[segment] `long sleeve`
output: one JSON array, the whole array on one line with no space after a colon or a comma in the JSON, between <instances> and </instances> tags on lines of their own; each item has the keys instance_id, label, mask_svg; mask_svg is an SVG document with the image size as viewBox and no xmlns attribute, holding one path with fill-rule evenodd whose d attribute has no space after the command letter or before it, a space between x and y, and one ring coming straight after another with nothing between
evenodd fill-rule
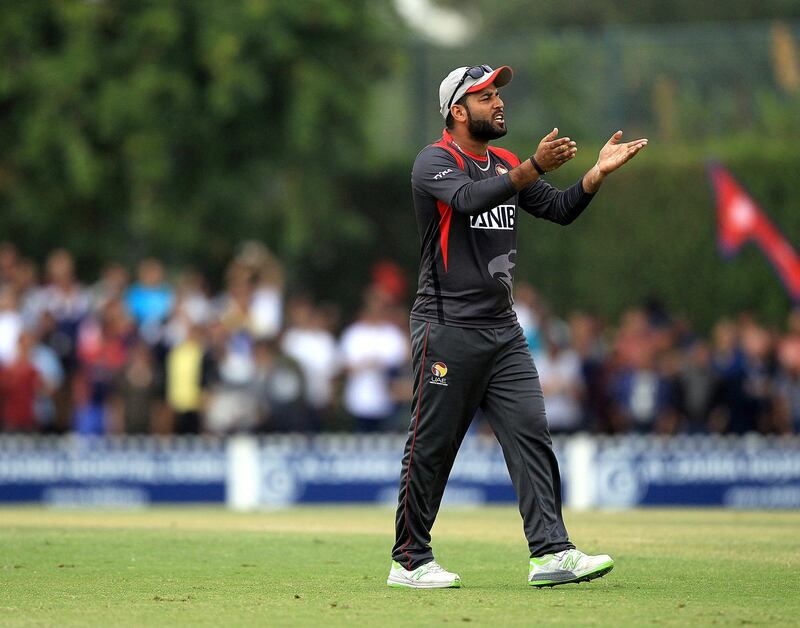
<instances>
[{"instance_id":1,"label":"long sleeve","mask_svg":"<svg viewBox=\"0 0 800 628\"><path fill-rule=\"evenodd\" d=\"M515 190L508 174L496 176L480 181L473 181L457 164L453 156L443 149L434 147L428 147L420 153L415 162L412 172L412 186L418 191L426 193L447 205L457 212L469 215L480 214L502 203L515 195Z\"/></svg>"},{"instance_id":2,"label":"long sleeve","mask_svg":"<svg viewBox=\"0 0 800 628\"><path fill-rule=\"evenodd\" d=\"M570 224L583 212L594 196L584 191L581 180L565 190L559 190L542 179L539 179L519 192L519 206L525 211L536 217L541 218L563 225Z\"/></svg>"}]
</instances>

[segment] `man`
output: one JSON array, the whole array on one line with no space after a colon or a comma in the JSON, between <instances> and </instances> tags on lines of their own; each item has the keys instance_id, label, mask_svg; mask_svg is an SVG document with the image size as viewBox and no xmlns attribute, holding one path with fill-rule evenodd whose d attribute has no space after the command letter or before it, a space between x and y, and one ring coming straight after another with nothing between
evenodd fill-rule
<instances>
[{"instance_id":1,"label":"man","mask_svg":"<svg viewBox=\"0 0 800 628\"><path fill-rule=\"evenodd\" d=\"M422 246L418 290L411 316L414 393L411 422L403 460L396 523L396 538L387 585L420 588L460 587L460 577L443 569L433 559L429 538L455 456L475 412L481 409L500 442L518 500L531 555L529 585L546 586L592 579L610 572L614 561L606 555L589 556L577 550L569 540L562 518L559 468L551 446L540 382L524 337L512 309L512 285L516 254L516 224L519 210L565 225L580 216L606 177L638 153L647 143L646 138L622 144L622 131L616 132L600 151L597 163L574 186L560 192L541 177L575 157L576 143L554 130L542 139L532 157L521 161L509 151L489 146L489 142L507 134L504 105L497 90L512 81L512 69L481 66L455 68L440 84L440 111L447 124L441 141L422 149L412 168L412 191Z\"/></svg>"}]
</instances>

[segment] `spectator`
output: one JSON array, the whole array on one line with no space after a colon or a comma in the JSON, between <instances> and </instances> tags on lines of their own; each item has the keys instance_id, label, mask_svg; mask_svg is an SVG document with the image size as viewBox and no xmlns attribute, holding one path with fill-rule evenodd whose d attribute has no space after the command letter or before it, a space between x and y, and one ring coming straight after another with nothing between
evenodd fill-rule
<instances>
[{"instance_id":1,"label":"spectator","mask_svg":"<svg viewBox=\"0 0 800 628\"><path fill-rule=\"evenodd\" d=\"M33 340L28 333L21 333L18 338L18 346L12 361L0 367L0 423L4 432L31 432L38 431L35 410L36 397L42 385L42 379L30 359Z\"/></svg>"},{"instance_id":2,"label":"spectator","mask_svg":"<svg viewBox=\"0 0 800 628\"><path fill-rule=\"evenodd\" d=\"M375 264L361 317L337 339L338 314L333 306L318 307L305 297L289 302L287 327L283 319L284 277L280 262L260 243L247 242L228 266L224 292L211 301L204 276L194 271L181 276L176 289L166 280L162 262L151 258L140 261L136 285L128 287L128 274L120 263L107 264L89 291L76 279L72 255L61 248L48 255L41 287L35 262L22 256L13 243L0 244L0 365L19 367L19 343L33 344L27 357L39 376L33 404L34 429L60 431L71 427L85 433L127 432L192 433L204 430L224 434L241 430L312 430L336 425L333 410L340 403L362 432L406 427L411 376L405 336L397 322L406 318L401 306L406 286L401 270L390 261ZM553 432L586 429L604 433L633 429L643 432L707 431L781 433L800 430L800 307L789 313L786 337L779 338L748 315L717 322L709 342L695 335L687 321L672 316L657 299L650 298L643 307L623 312L617 332L604 328L596 317L579 313L572 315L568 326L550 312L531 286L518 281L515 309L532 350L540 352L537 363L548 398L548 414ZM338 390L338 374L343 370L344 390ZM126 314L125 303L136 317L136 325ZM187 378L177 375L183 368L191 375Z\"/></svg>"},{"instance_id":3,"label":"spectator","mask_svg":"<svg viewBox=\"0 0 800 628\"><path fill-rule=\"evenodd\" d=\"M4 241L0 243L0 288L12 283L15 274L19 256L17 247L12 242Z\"/></svg>"},{"instance_id":4,"label":"spectator","mask_svg":"<svg viewBox=\"0 0 800 628\"><path fill-rule=\"evenodd\" d=\"M664 389L663 392L664 398L662 407L659 412L654 429L657 434L675 434L686 429L687 423L685 405L685 398L681 378L682 355L678 349L666 344L663 349L657 354L657 370ZM662 329L656 337L663 338L670 335L670 330Z\"/></svg>"},{"instance_id":5,"label":"spectator","mask_svg":"<svg viewBox=\"0 0 800 628\"><path fill-rule=\"evenodd\" d=\"M389 260L384 259L374 264L371 270L371 283L372 287L382 292L393 305L397 305L405 301L408 291L408 284L402 269L395 263Z\"/></svg>"},{"instance_id":6,"label":"spectator","mask_svg":"<svg viewBox=\"0 0 800 628\"><path fill-rule=\"evenodd\" d=\"M79 325L90 312L91 301L86 290L76 279L74 273L74 262L71 254L63 249L58 249L49 255L46 266L48 284L44 290L43 297L45 311L54 318L55 328L50 340L53 348L58 354L67 373L72 375L77 365L77 341Z\"/></svg>"},{"instance_id":7,"label":"spectator","mask_svg":"<svg viewBox=\"0 0 800 628\"><path fill-rule=\"evenodd\" d=\"M218 434L224 434L255 430L259 421L259 416L257 400L252 394L253 382L256 374L253 356L253 342L251 336L244 330L231 334L220 323L211 326L212 340L215 350L215 372L214 383L209 392L209 400L205 420L205 430Z\"/></svg>"},{"instance_id":8,"label":"spectator","mask_svg":"<svg viewBox=\"0 0 800 628\"><path fill-rule=\"evenodd\" d=\"M773 393L772 389L775 372L775 367L772 340L767 330L753 322L747 322L741 332L741 344L744 357L740 391L737 405L731 408L730 421L727 430L734 433L744 433L752 431L771 431L772 422L771 418Z\"/></svg>"},{"instance_id":9,"label":"spectator","mask_svg":"<svg viewBox=\"0 0 800 628\"><path fill-rule=\"evenodd\" d=\"M326 325L324 315L305 297L297 297L290 302L288 310L289 327L284 334L281 343L281 347L285 355L295 360L301 366L306 384L305 390L307 403L322 417L328 416L333 398L333 382L338 370L338 361L336 339Z\"/></svg>"},{"instance_id":10,"label":"spectator","mask_svg":"<svg viewBox=\"0 0 800 628\"><path fill-rule=\"evenodd\" d=\"M172 288L165 282L163 264L155 258L146 258L139 264L138 273L138 281L128 288L125 299L128 309L139 327L141 337L151 345L157 344L161 339L161 326L167 318L172 309L174 302L174 296Z\"/></svg>"},{"instance_id":11,"label":"spectator","mask_svg":"<svg viewBox=\"0 0 800 628\"><path fill-rule=\"evenodd\" d=\"M687 348L679 376L687 422L686 428L689 433L703 433L708 431L712 413L723 403L723 382L718 371L713 367L711 347L704 340L696 339Z\"/></svg>"},{"instance_id":12,"label":"spectator","mask_svg":"<svg viewBox=\"0 0 800 628\"><path fill-rule=\"evenodd\" d=\"M280 352L277 343L264 339L256 341L254 348L255 373L252 383L253 388L252 395L258 400L259 420L259 429L268 432L309 432L318 431L319 427L317 416L306 401L305 384L301 368L298 363Z\"/></svg>"},{"instance_id":13,"label":"spectator","mask_svg":"<svg viewBox=\"0 0 800 628\"><path fill-rule=\"evenodd\" d=\"M283 308L282 285L273 283L273 277L267 276L261 278L255 289L251 306L251 329L255 338L262 339L272 339L279 335L281 329Z\"/></svg>"},{"instance_id":14,"label":"spectator","mask_svg":"<svg viewBox=\"0 0 800 628\"><path fill-rule=\"evenodd\" d=\"M535 361L546 402L546 415L551 433L572 433L582 428L581 402L584 390L581 374L581 364L577 353L550 336L545 336L545 351L539 354Z\"/></svg>"},{"instance_id":15,"label":"spectator","mask_svg":"<svg viewBox=\"0 0 800 628\"><path fill-rule=\"evenodd\" d=\"M542 351L543 344L540 331L542 315L541 303L535 290L528 282L518 281L515 286L514 293L515 301L513 307L522 330L531 352L537 355Z\"/></svg>"},{"instance_id":16,"label":"spectator","mask_svg":"<svg viewBox=\"0 0 800 628\"><path fill-rule=\"evenodd\" d=\"M37 423L43 431L51 431L55 429L56 411L54 400L54 396L64 383L64 372L57 355L52 348L42 341L42 332L44 328L40 327L37 335L31 334L34 346L31 351L31 361L39 374L42 382L35 401L35 411Z\"/></svg>"},{"instance_id":17,"label":"spectator","mask_svg":"<svg viewBox=\"0 0 800 628\"><path fill-rule=\"evenodd\" d=\"M240 333L249 334L251 327L250 310L253 297L253 286L251 272L243 265L235 261L228 266L226 273L226 286L224 292L215 299L214 304L215 313L227 332L233 334Z\"/></svg>"},{"instance_id":18,"label":"spectator","mask_svg":"<svg viewBox=\"0 0 800 628\"><path fill-rule=\"evenodd\" d=\"M38 274L36 264L28 259L20 259L16 265L11 284L17 299L18 309L22 317L24 326L28 329L36 329L45 307L44 293L38 285Z\"/></svg>"},{"instance_id":19,"label":"spectator","mask_svg":"<svg viewBox=\"0 0 800 628\"><path fill-rule=\"evenodd\" d=\"M205 397L209 378L210 360L205 347L204 329L198 325L191 325L185 338L170 349L166 359L166 402L172 413L174 430L180 434L196 434L200 432L203 424L202 415L206 401Z\"/></svg>"},{"instance_id":20,"label":"spectator","mask_svg":"<svg viewBox=\"0 0 800 628\"><path fill-rule=\"evenodd\" d=\"M779 347L778 358L781 369L775 385L775 431L782 433L800 433L800 334L793 330L793 334L783 339Z\"/></svg>"},{"instance_id":21,"label":"spectator","mask_svg":"<svg viewBox=\"0 0 800 628\"><path fill-rule=\"evenodd\" d=\"M202 275L195 271L188 271L179 278L176 294L175 306L169 319L165 324L164 333L164 341L167 346L171 347L181 342L188 336L189 330L192 326L206 326L211 319L212 313L211 303L207 293L205 281Z\"/></svg>"},{"instance_id":22,"label":"spectator","mask_svg":"<svg viewBox=\"0 0 800 628\"><path fill-rule=\"evenodd\" d=\"M253 290L248 309L249 330L255 338L274 338L279 334L282 323L283 297L283 270L281 264L265 246L257 242L250 241L244 244L236 260L246 271L249 283L253 286Z\"/></svg>"},{"instance_id":23,"label":"spectator","mask_svg":"<svg viewBox=\"0 0 800 628\"><path fill-rule=\"evenodd\" d=\"M131 434L157 433L164 430L160 424L163 413L164 377L156 361L153 349L144 341L137 341L130 350L129 358L123 369L117 374L114 384L116 431Z\"/></svg>"},{"instance_id":24,"label":"spectator","mask_svg":"<svg viewBox=\"0 0 800 628\"><path fill-rule=\"evenodd\" d=\"M7 284L0 288L0 366L12 363L16 360L19 343L19 339L23 329L23 323L22 318L17 308L16 298L12 288Z\"/></svg>"},{"instance_id":25,"label":"spectator","mask_svg":"<svg viewBox=\"0 0 800 628\"><path fill-rule=\"evenodd\" d=\"M656 369L655 358L652 347L645 342L635 346L631 344L626 345L628 363L614 375L611 381L611 395L618 423L626 429L641 433L645 433L657 431L670 408L671 394L669 384Z\"/></svg>"},{"instance_id":26,"label":"spectator","mask_svg":"<svg viewBox=\"0 0 800 628\"><path fill-rule=\"evenodd\" d=\"M599 432L613 432L608 378L609 370L606 361L606 349L601 339L599 322L588 314L576 313L570 318L570 332L573 346L579 359L584 391L582 410L582 421L585 427Z\"/></svg>"},{"instance_id":27,"label":"spectator","mask_svg":"<svg viewBox=\"0 0 800 628\"><path fill-rule=\"evenodd\" d=\"M653 331L650 326L646 313L638 309L633 309L623 312L619 328L617 332L614 344L614 351L619 364L623 368L627 368L642 362L644 353L650 353L654 350Z\"/></svg>"},{"instance_id":28,"label":"spectator","mask_svg":"<svg viewBox=\"0 0 800 628\"><path fill-rule=\"evenodd\" d=\"M727 428L730 422L731 415L739 401L741 394L741 383L744 359L743 354L739 346L738 328L734 322L728 319L722 319L716 323L712 331L712 363L721 383L721 405L717 411L712 413L709 420L709 430L715 433L723 433Z\"/></svg>"},{"instance_id":29,"label":"spectator","mask_svg":"<svg viewBox=\"0 0 800 628\"><path fill-rule=\"evenodd\" d=\"M111 409L113 385L128 360L128 348L132 336L135 332L134 325L121 301L117 300L108 303L100 313L86 318L80 328L78 344L79 369L74 380L75 398L74 429L81 434L99 435L114 431Z\"/></svg>"},{"instance_id":30,"label":"spectator","mask_svg":"<svg viewBox=\"0 0 800 628\"><path fill-rule=\"evenodd\" d=\"M355 420L356 430L362 432L386 431L396 428L391 422L395 409L392 393L391 373L398 370L408 359L409 353L406 337L397 326L388 321L390 304L380 291L372 290L367 292L364 307L358 320L343 331L340 346L341 361L346 373L344 396L344 407Z\"/></svg>"},{"instance_id":31,"label":"spectator","mask_svg":"<svg viewBox=\"0 0 800 628\"><path fill-rule=\"evenodd\" d=\"M102 269L100 278L89 289L90 296L92 303L92 310L97 311L102 310L107 303L114 300L125 299L129 282L129 274L127 269L121 264L117 262L111 262Z\"/></svg>"}]
</instances>

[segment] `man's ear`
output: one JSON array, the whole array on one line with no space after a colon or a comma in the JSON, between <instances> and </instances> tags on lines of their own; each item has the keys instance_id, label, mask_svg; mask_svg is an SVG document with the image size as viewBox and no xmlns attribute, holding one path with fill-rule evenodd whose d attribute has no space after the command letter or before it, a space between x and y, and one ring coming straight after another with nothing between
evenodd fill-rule
<instances>
[{"instance_id":1,"label":"man's ear","mask_svg":"<svg viewBox=\"0 0 800 628\"><path fill-rule=\"evenodd\" d=\"M464 122L468 122L468 117L466 107L459 104L455 104L451 106L450 112L452 116L455 121Z\"/></svg>"}]
</instances>

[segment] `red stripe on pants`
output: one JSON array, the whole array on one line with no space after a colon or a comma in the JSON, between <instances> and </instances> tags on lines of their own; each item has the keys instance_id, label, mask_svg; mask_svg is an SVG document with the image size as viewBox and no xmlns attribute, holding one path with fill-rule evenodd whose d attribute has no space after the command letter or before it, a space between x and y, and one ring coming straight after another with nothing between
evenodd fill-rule
<instances>
[{"instance_id":1,"label":"red stripe on pants","mask_svg":"<svg viewBox=\"0 0 800 628\"><path fill-rule=\"evenodd\" d=\"M425 336L423 346L422 357L420 367L420 374L419 387L417 401L417 409L415 417L414 431L410 448L405 490L404 503L404 515L409 538L400 550L408 559L407 569L411 570L412 558L405 550L412 541L411 529L408 520L408 508L409 486L414 449L420 415L422 391L425 372L425 363L428 337L430 329L430 323L427 323Z\"/></svg>"}]
</instances>

